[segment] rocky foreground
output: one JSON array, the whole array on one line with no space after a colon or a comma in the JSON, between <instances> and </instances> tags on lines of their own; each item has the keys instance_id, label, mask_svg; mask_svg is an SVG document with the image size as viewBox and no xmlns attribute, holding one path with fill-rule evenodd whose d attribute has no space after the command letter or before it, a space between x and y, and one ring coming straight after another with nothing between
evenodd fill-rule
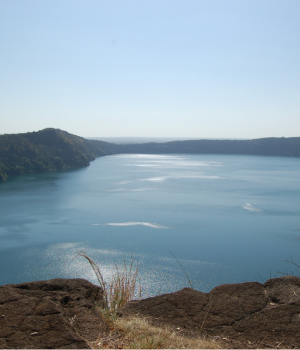
<instances>
[{"instance_id":1,"label":"rocky foreground","mask_svg":"<svg viewBox=\"0 0 300 350\"><path fill-rule=\"evenodd\" d=\"M0 287L0 349L11 348L50 348L57 349L61 348L78 349L90 348L89 343L97 338L99 333L105 329L105 325L95 307L102 304L102 290L98 287L83 279L52 279L54 280L25 283L14 285L5 285Z\"/></svg>"},{"instance_id":2,"label":"rocky foreground","mask_svg":"<svg viewBox=\"0 0 300 350\"><path fill-rule=\"evenodd\" d=\"M133 315L148 316L154 324L166 324L187 335L194 336L200 335L220 340L223 348L300 348L300 278L288 276L269 280L263 284L252 282L222 285L215 288L209 293L204 293L187 288L177 292L127 303L121 311L121 317ZM5 285L0 287L0 348L90 348L90 344L98 338L99 334L108 332L108 327L96 310L96 306L100 306L102 302L102 289L82 279L55 279L53 280L25 283L14 285Z\"/></svg>"}]
</instances>

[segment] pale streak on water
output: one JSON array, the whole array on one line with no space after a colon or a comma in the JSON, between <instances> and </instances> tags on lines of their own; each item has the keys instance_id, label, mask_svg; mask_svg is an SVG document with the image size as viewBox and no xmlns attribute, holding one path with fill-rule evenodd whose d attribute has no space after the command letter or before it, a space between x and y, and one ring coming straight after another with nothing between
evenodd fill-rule
<instances>
[{"instance_id":1,"label":"pale streak on water","mask_svg":"<svg viewBox=\"0 0 300 350\"><path fill-rule=\"evenodd\" d=\"M66 172L18 177L0 185L0 284L61 277L68 278L85 278L96 283L95 276L84 258L76 256L83 250L96 262L100 264L104 276L110 281L115 265L134 255L140 266L140 282L145 296L174 291L189 285L184 273L169 251L176 255L188 274L196 289L208 292L217 284L241 282L278 275L277 270L290 272L291 268L282 261L291 255L295 261L299 256L299 244L300 185L300 160L295 158L205 155L117 155L97 159L87 168Z\"/></svg>"}]
</instances>

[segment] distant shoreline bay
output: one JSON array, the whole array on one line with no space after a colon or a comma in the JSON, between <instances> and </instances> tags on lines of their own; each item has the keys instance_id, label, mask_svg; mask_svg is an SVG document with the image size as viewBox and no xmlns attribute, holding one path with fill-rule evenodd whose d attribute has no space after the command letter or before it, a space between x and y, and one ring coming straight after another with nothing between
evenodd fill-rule
<instances>
[{"instance_id":1,"label":"distant shoreline bay","mask_svg":"<svg viewBox=\"0 0 300 350\"><path fill-rule=\"evenodd\" d=\"M164 142L150 142L142 143L144 138L121 138L118 143L112 143L99 140L83 138L58 129L48 128L40 131L21 134L10 134L0 135L0 182L7 180L9 176L16 176L26 174L34 174L58 171L88 166L96 157L117 154L216 154L239 155L277 156L288 157L300 157L300 137L284 138L265 138L249 140L215 140L211 139L203 140L184 140ZM135 139L136 144L128 142ZM160 141L167 138L156 138Z\"/></svg>"}]
</instances>

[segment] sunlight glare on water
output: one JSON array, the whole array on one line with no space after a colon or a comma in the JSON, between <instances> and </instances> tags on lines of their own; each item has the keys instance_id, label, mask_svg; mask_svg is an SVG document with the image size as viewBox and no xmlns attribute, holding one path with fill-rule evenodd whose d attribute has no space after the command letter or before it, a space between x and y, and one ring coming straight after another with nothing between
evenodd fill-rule
<instances>
[{"instance_id":1,"label":"sunlight glare on water","mask_svg":"<svg viewBox=\"0 0 300 350\"><path fill-rule=\"evenodd\" d=\"M189 285L185 274L170 252L178 258L196 289L206 292L223 283L232 283L266 279L290 268L283 261L290 256L298 260L300 197L300 161L296 158L206 155L116 155L96 159L89 167L65 172L17 177L0 185L0 260L2 268L0 275L1 284L62 277L67 278L85 278L96 283L95 276L85 260L77 256L79 252L84 251L101 266L105 278L110 279L116 264L120 264L133 255L140 264L140 281L145 296L174 291Z\"/></svg>"}]
</instances>

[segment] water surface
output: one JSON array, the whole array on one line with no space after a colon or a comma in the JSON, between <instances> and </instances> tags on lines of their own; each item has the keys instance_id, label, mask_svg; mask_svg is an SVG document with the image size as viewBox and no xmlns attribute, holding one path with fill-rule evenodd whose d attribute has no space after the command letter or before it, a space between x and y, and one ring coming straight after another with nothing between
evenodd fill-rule
<instances>
[{"instance_id":1,"label":"water surface","mask_svg":"<svg viewBox=\"0 0 300 350\"><path fill-rule=\"evenodd\" d=\"M0 185L0 284L14 283L60 277L81 277L96 282L95 277L84 259L76 256L80 251L84 251L101 265L103 273L109 280L114 264L134 255L140 264L140 279L145 296L177 290L188 285L186 277L170 251L179 259L197 290L208 291L218 284L262 280L293 268L282 261L290 257L298 261L300 228L299 214L300 210L300 160L295 158L214 155L117 155L99 158L86 168L65 172L17 177Z\"/></svg>"}]
</instances>

